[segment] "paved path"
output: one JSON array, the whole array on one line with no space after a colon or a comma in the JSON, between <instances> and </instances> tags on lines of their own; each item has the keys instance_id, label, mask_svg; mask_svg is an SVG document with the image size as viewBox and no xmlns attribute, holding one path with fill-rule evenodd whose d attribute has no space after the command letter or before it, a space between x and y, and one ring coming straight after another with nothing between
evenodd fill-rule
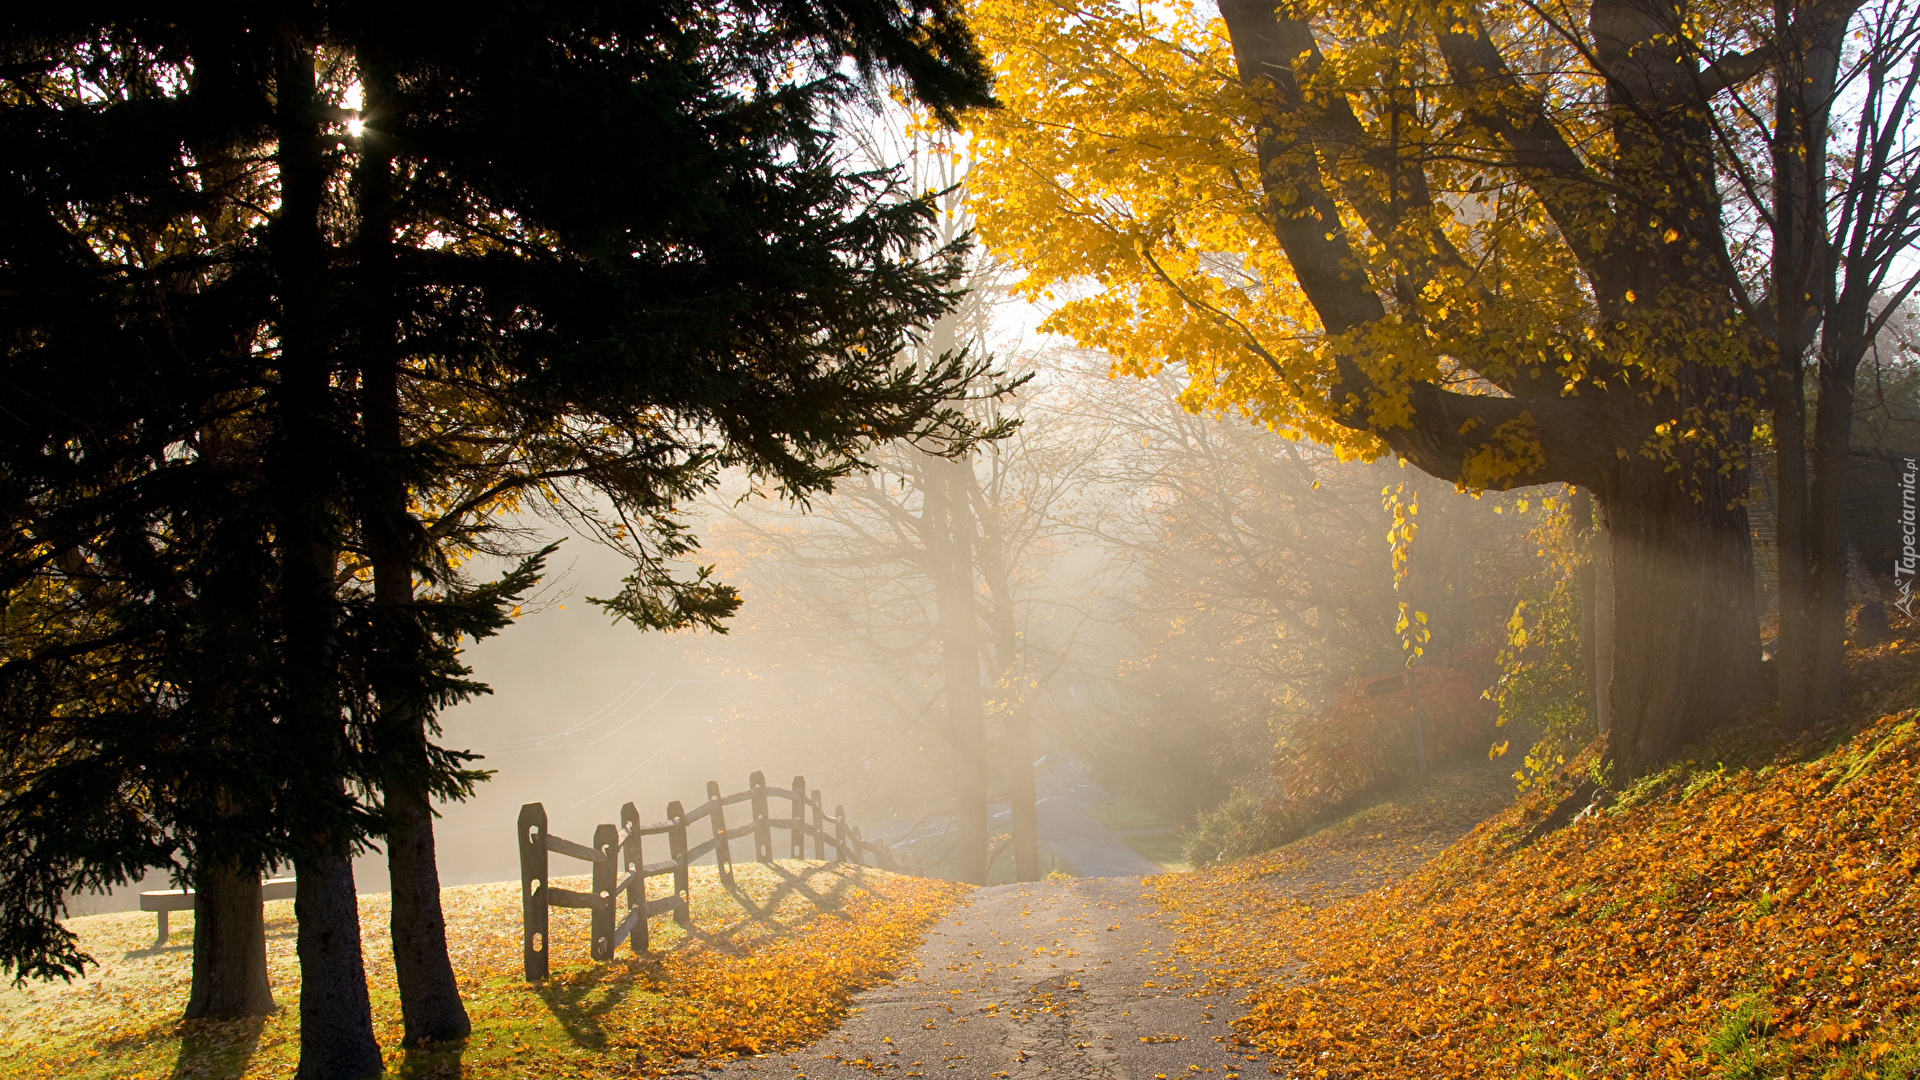
<instances>
[{"instance_id":1,"label":"paved path","mask_svg":"<svg viewBox=\"0 0 1920 1080\"><path fill-rule=\"evenodd\" d=\"M1271 1060L1240 1045L1228 1022L1236 1015L1231 992L1195 996L1190 971L1174 972L1171 926L1136 878L1081 878L1064 881L983 888L931 930L912 967L893 983L861 994L848 1021L818 1044L790 1054L732 1061L719 1071L737 1076L836 1078L850 1077L1055 1078L1253 1077L1266 1074Z\"/></svg>"},{"instance_id":2,"label":"paved path","mask_svg":"<svg viewBox=\"0 0 1920 1080\"><path fill-rule=\"evenodd\" d=\"M1110 801L1111 795L1092 781L1082 766L1067 760L1037 775L1036 823L1044 873L1050 864L1044 856L1056 855L1080 877L1134 876L1158 874L1166 869L1129 846L1124 835L1082 812L1098 803ZM935 859L953 830L951 824L919 838L904 849L923 859ZM989 827L996 834L1008 828L1010 812L1004 800L990 806ZM1011 855L1001 855L1000 867L1011 866ZM904 821L893 824L904 828Z\"/></svg>"},{"instance_id":3,"label":"paved path","mask_svg":"<svg viewBox=\"0 0 1920 1080\"><path fill-rule=\"evenodd\" d=\"M1041 846L1065 860L1079 876L1087 877L1132 876L1159 874L1164 869L1129 846L1120 835L1104 824L1085 815L1084 809L1110 797L1105 791L1084 778L1076 771L1074 775L1053 783L1036 805L1038 838Z\"/></svg>"}]
</instances>

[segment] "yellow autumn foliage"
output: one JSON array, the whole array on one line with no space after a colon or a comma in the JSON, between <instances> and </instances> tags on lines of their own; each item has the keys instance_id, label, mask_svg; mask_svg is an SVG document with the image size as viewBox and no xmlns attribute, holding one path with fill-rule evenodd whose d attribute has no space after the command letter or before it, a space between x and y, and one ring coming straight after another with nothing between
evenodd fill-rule
<instances>
[{"instance_id":1,"label":"yellow autumn foliage","mask_svg":"<svg viewBox=\"0 0 1920 1080\"><path fill-rule=\"evenodd\" d=\"M654 952L636 957L623 945L609 964L588 959L588 913L558 908L552 914L553 971L544 985L529 985L521 975L519 882L449 887L443 891L451 958L475 1032L464 1047L400 1051L401 1019L387 932L389 909L384 893L360 898L376 1034L387 1051L389 1074L410 1077L643 1077L736 1056L794 1048L816 1039L840 1021L854 992L888 979L908 961L925 928L965 895L966 886L851 866L784 860L774 864L737 863L734 890L725 889L712 867L693 867L693 935L684 934L666 917L653 921ZM152 950L153 915L137 912L81 917L68 922L104 965L79 982L0 989L0 1077L142 1080L199 1075L245 1079L289 1075L298 1051L298 964L293 952L291 900L267 904L269 968L279 1009L267 1018L222 1023L180 1020L191 976L191 915L176 918L171 946ZM562 879L556 885L586 889L587 879Z\"/></svg>"},{"instance_id":2,"label":"yellow autumn foliage","mask_svg":"<svg viewBox=\"0 0 1920 1080\"><path fill-rule=\"evenodd\" d=\"M1693 366L1729 370L1755 363L1749 329L1721 316L1720 300L1690 294L1640 298L1617 319L1602 314L1584 263L1504 144L1469 119L1496 90L1460 87L1433 41L1458 6L1394 0L1298 0L1283 9L1315 29L1307 98L1350 103L1357 125L1346 148L1318 136L1315 153L1340 211L1333 227L1352 254L1346 269L1387 304L1383 319L1329 335L1275 235L1273 215L1306 214L1284 191L1270 207L1255 146L1262 110L1236 73L1234 52L1215 4L1183 0L1150 5L1106 0L974 0L975 26L995 62L1003 107L969 119L975 165L967 181L981 236L995 255L1024 273L1017 290L1054 310L1042 327L1113 355L1116 374L1138 374L1179 363L1191 378L1184 402L1192 409L1238 411L1279 431L1369 458L1385 451L1382 433L1411 426L1416 385L1493 398L1518 381L1570 398L1631 382L1648 401ZM1605 159L1611 134L1601 81L1558 29L1586 22L1574 7L1514 4L1491 9L1503 53L1523 57L1524 85L1551 109L1548 120L1591 161ZM1469 486L1502 486L1548 466L1536 416L1526 412L1478 434L1457 478ZM1639 432L1626 447L1649 459L1673 453L1675 429L1697 442L1715 439L1728 418L1690 415L1680 406L1667 433ZM1357 402L1338 364L1351 363L1367 388ZM1599 191L1566 199L1607 213Z\"/></svg>"},{"instance_id":3,"label":"yellow autumn foliage","mask_svg":"<svg viewBox=\"0 0 1920 1080\"><path fill-rule=\"evenodd\" d=\"M1161 900L1182 917L1184 958L1214 972L1216 984L1250 988L1250 1011L1236 1025L1288 1075L1435 1079L1498 1076L1593 1078L1786 1076L1906 1079L1920 1070L1920 808L1920 710L1903 707L1816 752L1790 746L1734 763L1684 762L1647 777L1555 832L1536 828L1596 760L1591 752L1401 880L1351 897L1285 894L1273 886L1323 854L1311 840L1210 871L1156 879ZM1899 701L1920 690L1920 645L1885 648L1874 665L1899 674ZM1721 734L1722 750L1766 747L1770 717Z\"/></svg>"}]
</instances>

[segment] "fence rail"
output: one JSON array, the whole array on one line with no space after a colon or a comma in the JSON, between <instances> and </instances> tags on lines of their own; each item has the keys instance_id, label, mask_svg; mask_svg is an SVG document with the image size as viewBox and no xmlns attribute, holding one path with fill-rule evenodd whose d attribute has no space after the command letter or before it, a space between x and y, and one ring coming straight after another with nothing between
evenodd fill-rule
<instances>
[{"instance_id":1,"label":"fence rail","mask_svg":"<svg viewBox=\"0 0 1920 1080\"><path fill-rule=\"evenodd\" d=\"M713 853L723 881L732 884L732 841L752 837L755 861L774 861L773 830L786 830L789 858L805 858L807 838L813 841L814 858L824 860L832 847L832 861L865 864L869 855L877 868L896 869L895 859L885 842L864 840L838 805L829 819L818 790L809 791L803 777L794 777L792 788L768 788L762 772L754 772L746 791L724 796L717 781L707 783L707 801L687 812L677 800L667 805L666 820L643 824L631 801L620 809L620 825L599 824L590 846L552 835L543 803L523 804L518 821L523 909L523 964L528 981L543 981L548 973L550 907L583 908L591 913L590 956L597 961L611 960L619 943L625 941L636 954L648 951L650 919L670 913L681 926L690 926L688 870L697 861ZM549 857L553 853L588 862L593 869L590 893L552 886ZM643 838L666 836L668 859L652 862L643 860ZM729 828L724 808L750 802L751 820ZM672 894L648 898L648 879L672 874ZM704 819L710 820L710 836L690 845L688 828ZM784 798L790 812L784 817L771 816L769 801ZM624 897L627 913L616 921L617 904Z\"/></svg>"}]
</instances>

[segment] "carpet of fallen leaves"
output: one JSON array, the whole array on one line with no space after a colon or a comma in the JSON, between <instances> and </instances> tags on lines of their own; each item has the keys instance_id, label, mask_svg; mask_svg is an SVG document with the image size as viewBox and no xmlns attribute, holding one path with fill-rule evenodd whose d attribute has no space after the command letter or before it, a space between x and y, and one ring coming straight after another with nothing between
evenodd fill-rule
<instances>
[{"instance_id":1,"label":"carpet of fallen leaves","mask_svg":"<svg viewBox=\"0 0 1920 1080\"><path fill-rule=\"evenodd\" d=\"M1343 840L1318 837L1208 872L1155 879L1162 902L1180 914L1187 960L1217 966L1216 985L1250 989L1241 1031L1284 1063L1274 1071L1305 1077L1920 1077L1920 728L1920 710L1891 707L1920 700L1914 647L1892 646L1882 656L1905 679L1854 701L1869 714L1826 741L1744 754L1735 751L1770 739L1771 721L1761 716L1695 752L1707 762L1684 762L1635 785L1555 831L1532 835L1596 761L1593 748L1553 784L1527 795L1397 882L1392 867L1426 856L1388 828L1370 855L1349 858L1384 866L1372 891L1328 890L1314 880Z\"/></svg>"},{"instance_id":2,"label":"carpet of fallen leaves","mask_svg":"<svg viewBox=\"0 0 1920 1080\"><path fill-rule=\"evenodd\" d=\"M733 890L723 886L712 867L693 870L693 931L684 933L667 917L653 920L653 952L598 964L587 959L588 913L556 908L552 913L553 972L545 984L532 987L521 978L518 882L452 887L443 892L452 957L475 1032L465 1046L401 1052L398 1001L385 929L390 912L385 894L361 897L361 916L378 1038L388 1049L389 1075L410 1077L651 1076L719 1059L798 1046L834 1027L855 991L884 981L907 960L926 926L963 896L966 886L842 865L785 860L774 864L737 864ZM171 946L153 950L154 916L137 912L75 918L68 923L102 964L81 981L0 989L0 1077L246 1078L290 1075L297 1052L298 966L294 957L291 900L267 904L270 972L279 1009L271 1017L232 1023L181 1022L191 975L192 914L176 912ZM554 885L585 890L584 879L555 878Z\"/></svg>"}]
</instances>

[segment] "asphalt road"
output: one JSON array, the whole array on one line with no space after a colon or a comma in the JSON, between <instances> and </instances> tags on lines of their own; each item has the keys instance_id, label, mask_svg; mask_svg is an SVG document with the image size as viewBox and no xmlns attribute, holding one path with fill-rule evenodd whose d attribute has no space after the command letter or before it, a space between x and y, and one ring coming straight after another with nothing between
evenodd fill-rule
<instances>
[{"instance_id":1,"label":"asphalt road","mask_svg":"<svg viewBox=\"0 0 1920 1080\"><path fill-rule=\"evenodd\" d=\"M1037 831L1041 847L1063 859L1082 877L1138 876L1162 873L1161 867L1127 845L1112 829L1082 813L1085 808L1110 797L1107 792L1086 779L1076 771L1046 784L1036 805Z\"/></svg>"},{"instance_id":2,"label":"asphalt road","mask_svg":"<svg viewBox=\"0 0 1920 1080\"><path fill-rule=\"evenodd\" d=\"M912 967L892 983L862 994L847 1022L814 1046L784 1055L735 1060L718 1072L758 1077L869 1078L876 1072L893 1077L998 1078L1110 1078L1125 1080L1206 1075L1220 1079L1265 1074L1271 1060L1240 1045L1228 1022L1237 1014L1232 993L1196 993L1195 972L1175 969L1170 919L1155 906L1137 877L1105 877L981 888L931 930Z\"/></svg>"},{"instance_id":3,"label":"asphalt road","mask_svg":"<svg viewBox=\"0 0 1920 1080\"><path fill-rule=\"evenodd\" d=\"M1079 765L1065 762L1037 776L1036 822L1043 872L1052 864L1045 857L1052 854L1065 862L1075 875L1084 877L1139 876L1162 873L1165 869L1129 846L1118 832L1081 812L1089 806L1112 799L1109 793L1091 781ZM913 849L926 859L930 848L940 845L952 826L921 838ZM990 830L1005 831L1011 814L1003 802L990 813Z\"/></svg>"}]
</instances>

